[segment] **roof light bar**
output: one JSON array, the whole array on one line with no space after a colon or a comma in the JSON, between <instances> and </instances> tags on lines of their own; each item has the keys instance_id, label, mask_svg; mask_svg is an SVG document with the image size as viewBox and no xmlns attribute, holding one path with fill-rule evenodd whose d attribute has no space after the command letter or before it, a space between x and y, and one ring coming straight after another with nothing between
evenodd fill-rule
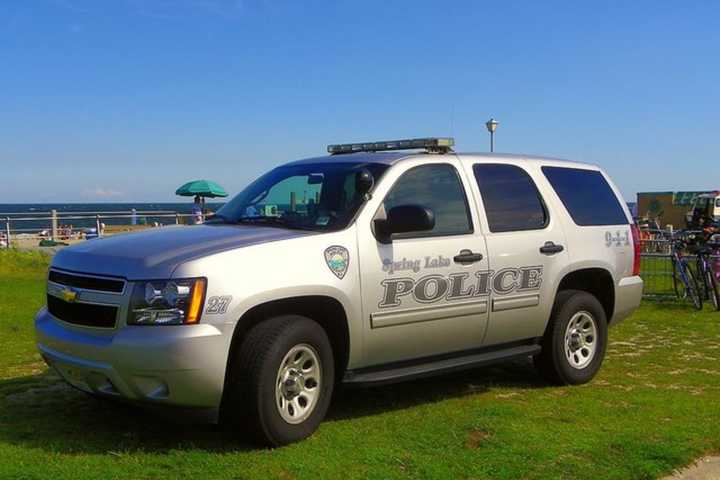
<instances>
[{"instance_id":1,"label":"roof light bar","mask_svg":"<svg viewBox=\"0 0 720 480\"><path fill-rule=\"evenodd\" d=\"M360 152L370 152L400 150L417 149L424 149L430 152L444 153L452 151L454 144L454 138L448 137L445 138L432 137L428 138L423 138L363 143L340 144L328 145L327 150L330 154L342 154Z\"/></svg>"}]
</instances>

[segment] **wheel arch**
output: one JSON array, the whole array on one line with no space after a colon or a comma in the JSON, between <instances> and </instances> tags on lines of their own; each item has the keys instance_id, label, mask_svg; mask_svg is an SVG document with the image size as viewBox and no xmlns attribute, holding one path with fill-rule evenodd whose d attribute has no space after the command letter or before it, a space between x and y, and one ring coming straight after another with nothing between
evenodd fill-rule
<instances>
[{"instance_id":1,"label":"wheel arch","mask_svg":"<svg viewBox=\"0 0 720 480\"><path fill-rule=\"evenodd\" d=\"M341 378L348 365L350 353L350 335L348 317L345 307L339 300L329 295L313 294L307 294L270 300L257 304L246 310L235 324L228 357L228 367L236 350L242 342L248 332L256 325L267 319L280 315L291 314L304 316L317 322L326 332L333 350L333 356L335 363L336 378ZM229 375L229 367L226 371L226 383Z\"/></svg>"},{"instance_id":2,"label":"wheel arch","mask_svg":"<svg viewBox=\"0 0 720 480\"><path fill-rule=\"evenodd\" d=\"M579 290L587 292L595 296L601 304L605 313L608 324L610 324L614 315L615 303L615 283L612 274L608 269L596 266L580 268L568 272L563 276L559 283L556 291L556 295L565 290Z\"/></svg>"}]
</instances>

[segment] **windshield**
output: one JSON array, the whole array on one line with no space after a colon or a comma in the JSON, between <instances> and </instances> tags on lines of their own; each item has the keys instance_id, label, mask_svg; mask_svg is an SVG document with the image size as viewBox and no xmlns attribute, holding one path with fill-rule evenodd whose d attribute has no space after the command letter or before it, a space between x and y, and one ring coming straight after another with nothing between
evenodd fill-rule
<instances>
[{"instance_id":1,"label":"windshield","mask_svg":"<svg viewBox=\"0 0 720 480\"><path fill-rule=\"evenodd\" d=\"M377 182L389 166L383 164L363 163L321 163L284 166L272 170L252 183L218 211L214 219L209 223L254 223L287 228L326 231L343 229L350 223L365 200L364 195L358 193L356 186L356 176L363 171L369 171Z\"/></svg>"}]
</instances>

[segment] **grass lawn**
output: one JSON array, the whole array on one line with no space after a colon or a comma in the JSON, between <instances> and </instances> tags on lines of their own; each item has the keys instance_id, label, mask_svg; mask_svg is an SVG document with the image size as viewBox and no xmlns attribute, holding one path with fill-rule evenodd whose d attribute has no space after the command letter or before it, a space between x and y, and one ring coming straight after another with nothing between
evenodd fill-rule
<instances>
[{"instance_id":1,"label":"grass lawn","mask_svg":"<svg viewBox=\"0 0 720 480\"><path fill-rule=\"evenodd\" d=\"M689 306L672 303L647 303L631 318L611 330L608 357L598 377L588 386L557 388L540 381L528 362L505 364L466 373L369 390L341 390L335 398L327 420L310 440L277 450L256 449L213 426L164 419L133 407L95 400L69 388L45 368L34 348L32 316L43 303L46 260L37 255L0 252L0 479L51 479L225 478L229 479L356 478L653 478L684 465L704 453L720 451L720 313L692 311Z\"/></svg>"}]
</instances>

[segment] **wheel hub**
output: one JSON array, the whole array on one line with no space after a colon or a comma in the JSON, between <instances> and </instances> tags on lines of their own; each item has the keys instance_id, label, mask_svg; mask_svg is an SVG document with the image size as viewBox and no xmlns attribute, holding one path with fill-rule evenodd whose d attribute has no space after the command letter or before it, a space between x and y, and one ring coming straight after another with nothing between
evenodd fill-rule
<instances>
[{"instance_id":1,"label":"wheel hub","mask_svg":"<svg viewBox=\"0 0 720 480\"><path fill-rule=\"evenodd\" d=\"M286 377L282 384L281 388L282 394L286 400L291 400L299 395L305 387L305 379L301 372L294 369L289 369Z\"/></svg>"},{"instance_id":2,"label":"wheel hub","mask_svg":"<svg viewBox=\"0 0 720 480\"><path fill-rule=\"evenodd\" d=\"M570 366L576 369L582 369L588 366L592 362L597 350L597 343L598 329L594 317L588 311L581 311L574 314L568 323L565 334L565 355Z\"/></svg>"},{"instance_id":3,"label":"wheel hub","mask_svg":"<svg viewBox=\"0 0 720 480\"><path fill-rule=\"evenodd\" d=\"M585 342L582 336L577 330L573 330L570 335L570 346L572 351L575 351L579 349L584 346Z\"/></svg>"},{"instance_id":4,"label":"wheel hub","mask_svg":"<svg viewBox=\"0 0 720 480\"><path fill-rule=\"evenodd\" d=\"M319 399L322 379L322 368L317 351L311 346L307 344L299 344L289 350L283 359L278 370L276 386L276 405L281 418L291 424L300 424L311 415Z\"/></svg>"}]
</instances>

